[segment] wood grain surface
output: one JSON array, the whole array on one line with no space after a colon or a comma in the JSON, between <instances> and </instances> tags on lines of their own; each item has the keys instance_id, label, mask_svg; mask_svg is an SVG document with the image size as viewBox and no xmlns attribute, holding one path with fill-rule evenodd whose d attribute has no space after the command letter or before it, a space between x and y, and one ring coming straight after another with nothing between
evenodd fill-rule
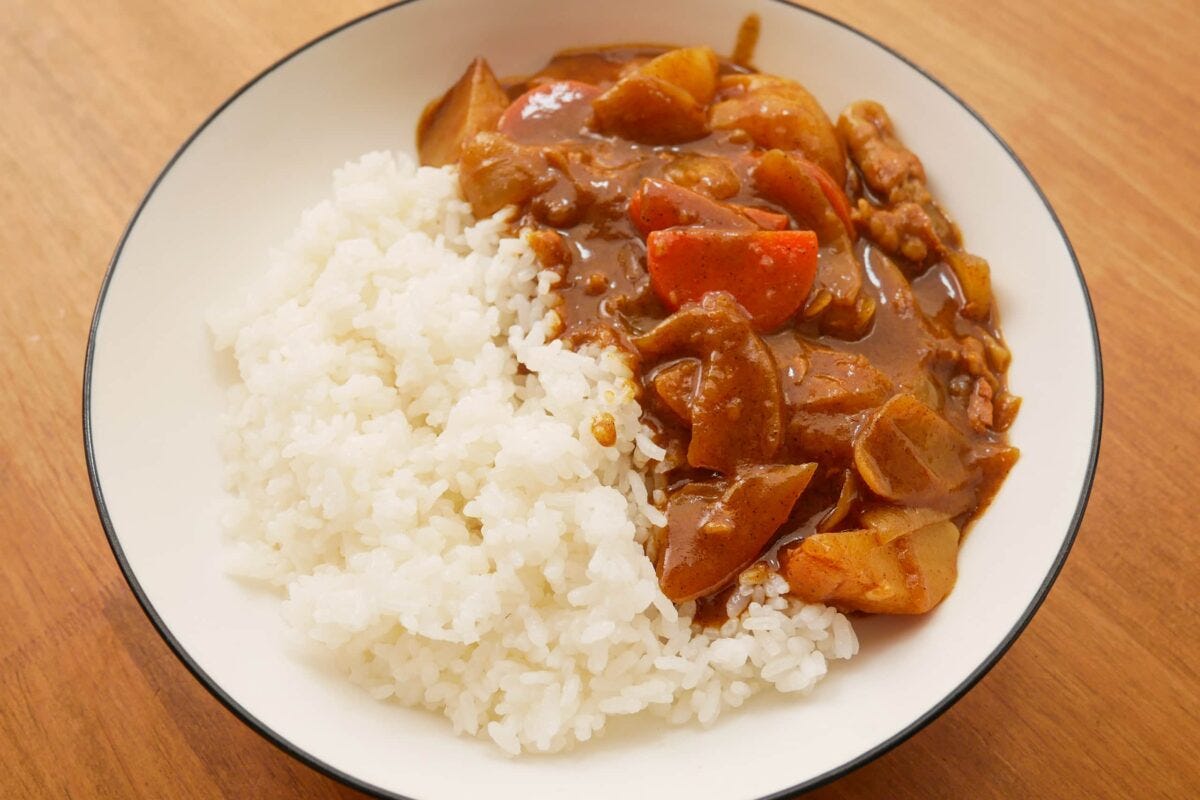
<instances>
[{"instance_id":1,"label":"wood grain surface","mask_svg":"<svg viewBox=\"0 0 1200 800\"><path fill-rule=\"evenodd\" d=\"M811 795L820 798L1192 797L1200 793L1200 628L1198 624L1200 391L1200 135L1200 9L1195 0L1008 2L886 0L874 3L819 1L811 4L868 32L919 63L982 113L1028 165L1062 218L1089 282L1100 323L1107 391L1104 443L1094 493L1074 551L1047 602L1012 650L973 691L925 730L883 757ZM359 795L292 760L238 722L187 673L143 616L111 556L89 492L81 439L81 377L89 320L107 262L128 218L158 171L188 134L237 87L293 48L374 6L371 0L211 0L166 4L155 0L0 0L0 724L0 798L351 798Z\"/></svg>"}]
</instances>

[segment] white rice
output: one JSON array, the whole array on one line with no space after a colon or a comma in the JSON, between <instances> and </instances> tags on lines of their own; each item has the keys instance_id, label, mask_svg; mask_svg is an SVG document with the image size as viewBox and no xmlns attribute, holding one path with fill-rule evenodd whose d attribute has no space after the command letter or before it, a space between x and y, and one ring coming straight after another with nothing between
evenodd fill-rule
<instances>
[{"instance_id":1,"label":"white rice","mask_svg":"<svg viewBox=\"0 0 1200 800\"><path fill-rule=\"evenodd\" d=\"M629 369L615 351L573 353L554 340L553 273L541 272L525 241L506 235L504 213L477 222L459 195L454 169L417 168L404 156L373 152L335 173L333 198L308 211L290 240L273 256L269 273L237 306L217 310L211 321L218 349L233 351L243 381L231 389L224 450L232 504L228 524L233 572L286 590L285 620L316 647L330 651L347 675L375 696L443 712L458 731L488 737L508 753L557 751L599 734L609 716L651 711L677 723L695 719L706 725L765 687L805 693L826 673L828 660L850 658L859 646L847 620L832 609L788 600L779 575L748 589L745 613L716 631L692 627L690 602L677 610L661 592L643 544L665 515L649 501L641 470L664 453L642 428ZM591 431L592 419L611 413L618 434L615 446L601 446Z\"/></svg>"}]
</instances>

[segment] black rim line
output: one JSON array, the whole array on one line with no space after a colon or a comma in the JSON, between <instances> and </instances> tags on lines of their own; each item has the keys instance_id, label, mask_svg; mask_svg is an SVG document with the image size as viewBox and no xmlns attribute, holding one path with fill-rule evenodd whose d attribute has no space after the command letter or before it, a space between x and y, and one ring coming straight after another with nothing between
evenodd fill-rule
<instances>
[{"instance_id":1,"label":"black rim line","mask_svg":"<svg viewBox=\"0 0 1200 800\"><path fill-rule=\"evenodd\" d=\"M161 182L186 151L211 123L253 86L301 53L349 28L418 0L399 0L338 25L288 53L247 82L206 117L173 154L148 189L125 228L109 262L99 290L89 334L83 374L82 416L85 457L94 501L111 550L132 593L162 639L193 676L236 717L277 748L315 770L354 789L385 800L414 800L361 781L300 749L252 715L210 678L175 638L146 595L130 567L108 512L95 462L91 421L91 385L96 337L106 295L127 239ZM831 23L879 47L923 76L970 114L1002 148L1031 185L1053 221L1073 263L1090 324L1096 368L1096 405L1091 448L1086 473L1067 536L1051 567L1029 606L1003 640L964 681L908 726L862 754L822 774L757 800L781 800L823 786L853 771L898 746L945 712L988 673L1019 637L1047 597L1077 537L1094 482L1102 433L1103 405L1103 370L1098 326L1091 297L1077 255L1060 220L1039 184L1010 146L977 111L927 71L876 38L829 15L788 0L772 0Z\"/></svg>"}]
</instances>

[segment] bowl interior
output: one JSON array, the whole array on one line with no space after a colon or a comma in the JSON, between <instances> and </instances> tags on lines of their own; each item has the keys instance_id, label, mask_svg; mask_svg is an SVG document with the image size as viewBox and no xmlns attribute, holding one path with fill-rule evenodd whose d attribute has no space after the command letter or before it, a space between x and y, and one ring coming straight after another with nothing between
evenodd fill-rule
<instances>
[{"instance_id":1,"label":"bowl interior","mask_svg":"<svg viewBox=\"0 0 1200 800\"><path fill-rule=\"evenodd\" d=\"M1090 478L1099 387L1093 323L1073 258L1053 216L1022 169L979 120L931 80L870 40L821 16L771 0L610 0L602 4L522 0L417 0L388 9L326 37L269 72L225 106L184 149L154 188L120 248L97 316L88 408L92 465L112 534L131 577L177 647L226 699L293 748L367 786L416 798L470 798L484 785L493 797L607 798L633 790L637 796L762 797L818 778L884 745L936 710L1004 646L1039 599L1073 533ZM938 611L921 620L871 619L856 623L864 647L855 661L837 667L808 699L770 695L722 717L713 729L671 728L643 719L610 723L608 736L566 755L509 760L487 743L454 736L442 717L378 702L298 654L285 637L276 596L232 581L222 573L220 528L221 468L217 452L218 418L233 366L214 356L203 317L210 306L237 296L265 266L268 248L286 237L301 211L327 194L331 170L368 150L413 150L413 129L424 103L452 82L473 55L485 55L501 75L530 71L562 47L632 41L707 43L728 51L741 18L751 10L763 17L758 67L802 80L833 114L855 98L871 97L886 104L902 136L925 162L935 193L960 223L969 248L989 258L1007 339L1015 355L1010 382L1026 401L1011 434L1023 457L961 552L959 585Z\"/></svg>"}]
</instances>

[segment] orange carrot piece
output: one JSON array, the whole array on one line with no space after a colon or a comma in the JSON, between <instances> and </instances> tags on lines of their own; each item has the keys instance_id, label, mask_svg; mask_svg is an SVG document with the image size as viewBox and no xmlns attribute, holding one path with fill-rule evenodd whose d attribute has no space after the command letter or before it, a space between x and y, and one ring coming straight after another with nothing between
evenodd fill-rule
<instances>
[{"instance_id":1,"label":"orange carrot piece","mask_svg":"<svg viewBox=\"0 0 1200 800\"><path fill-rule=\"evenodd\" d=\"M780 326L799 309L811 288L816 270L818 247L816 236L812 231L736 231L695 228L675 228L651 232L647 240L648 266L652 289L667 307L674 310L689 302L697 302L709 291L729 292L749 314L757 331L769 331Z\"/></svg>"},{"instance_id":2,"label":"orange carrot piece","mask_svg":"<svg viewBox=\"0 0 1200 800\"><path fill-rule=\"evenodd\" d=\"M737 211L748 218L763 230L774 231L789 229L790 219L786 214L768 211L764 209L740 205L735 207Z\"/></svg>"},{"instance_id":3,"label":"orange carrot piece","mask_svg":"<svg viewBox=\"0 0 1200 800\"><path fill-rule=\"evenodd\" d=\"M850 204L842 188L838 186L832 177L819 165L806 159L794 156L797 163L801 165L815 179L836 213L843 223L852 242L857 238L855 228L852 221Z\"/></svg>"},{"instance_id":4,"label":"orange carrot piece","mask_svg":"<svg viewBox=\"0 0 1200 800\"><path fill-rule=\"evenodd\" d=\"M747 218L731 207L692 190L662 180L646 178L629 202L629 216L643 236L648 236L651 232L679 226L698 226L731 230L752 230L756 226Z\"/></svg>"}]
</instances>

